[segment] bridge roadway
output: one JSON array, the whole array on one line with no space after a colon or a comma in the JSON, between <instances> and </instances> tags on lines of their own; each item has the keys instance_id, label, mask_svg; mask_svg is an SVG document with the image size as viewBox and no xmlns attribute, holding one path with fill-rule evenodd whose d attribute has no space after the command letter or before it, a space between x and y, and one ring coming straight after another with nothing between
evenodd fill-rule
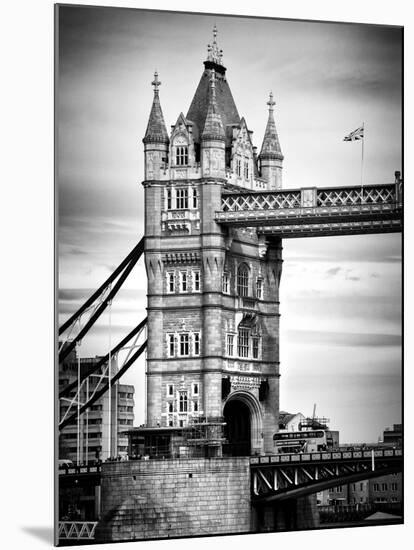
<instances>
[{"instance_id":1,"label":"bridge roadway","mask_svg":"<svg viewBox=\"0 0 414 550\"><path fill-rule=\"evenodd\" d=\"M255 457L250 457L252 504L264 504L276 501L296 498L334 487L340 485L399 472L403 470L403 455L401 449L376 449L378 450L341 451L295 454L285 454Z\"/></svg>"},{"instance_id":2,"label":"bridge roadway","mask_svg":"<svg viewBox=\"0 0 414 550\"><path fill-rule=\"evenodd\" d=\"M312 453L268 455L249 458L250 465L251 499L253 505L258 506L288 499L294 499L335 486L390 474L402 471L403 465L402 449L378 449L377 450L339 451ZM102 464L96 465L65 467L59 469L59 486L64 487L88 487L101 485ZM59 540L94 540L97 521L59 521Z\"/></svg>"},{"instance_id":3,"label":"bridge roadway","mask_svg":"<svg viewBox=\"0 0 414 550\"><path fill-rule=\"evenodd\" d=\"M250 192L224 193L222 197L221 210L216 212L216 222L223 225L245 227L257 227L259 233L276 235L285 238L396 232L402 232L402 181L396 173L396 183L388 184L358 186L288 189L266 192Z\"/></svg>"},{"instance_id":4,"label":"bridge roadway","mask_svg":"<svg viewBox=\"0 0 414 550\"><path fill-rule=\"evenodd\" d=\"M403 463L402 449L377 449L373 450L332 451L327 452L292 454L282 454L250 457L250 462L252 489L252 497L255 501L266 500L279 500L316 492L333 486L402 471ZM99 484L102 471L102 465L98 465L66 467L59 469L59 477L61 481L72 482L76 480Z\"/></svg>"}]
</instances>

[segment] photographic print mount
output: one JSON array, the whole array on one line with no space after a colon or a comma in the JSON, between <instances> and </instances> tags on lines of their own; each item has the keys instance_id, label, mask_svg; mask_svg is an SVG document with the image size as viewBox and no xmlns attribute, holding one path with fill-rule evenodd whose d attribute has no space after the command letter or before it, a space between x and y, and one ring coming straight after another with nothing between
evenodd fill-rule
<instances>
[{"instance_id":1,"label":"photographic print mount","mask_svg":"<svg viewBox=\"0 0 414 550\"><path fill-rule=\"evenodd\" d=\"M98 304L77 337L62 347L59 375L61 400L70 398L76 412L70 416L62 401L61 436L77 440L76 460L62 454L59 475L59 503L65 502L59 523L59 543L85 540L100 542L316 528L320 526L315 493L356 481L396 474L402 470L402 450L394 445L369 446L369 441L346 449L329 443L329 427L314 415L292 432L290 445L278 444L277 432L283 434L279 397L279 287L281 279L283 239L394 233L402 232L402 177L396 170L392 183L363 183L358 184L282 188L283 157L274 115L275 100L269 93L266 128L259 155L244 117L240 117L227 78L215 24L202 75L186 116L181 113L169 133L165 124L158 71L153 74L153 100L144 137L144 183L145 224L143 240L92 297L62 327L62 333L98 300ZM147 318L105 356L90 364L73 355L77 342L86 337L95 320L111 302L143 251L147 275ZM146 420L144 425L124 430L129 449L118 454L119 421L127 392L114 385L146 348ZM147 338L118 368L117 355L134 336L137 340L145 326ZM92 445L88 422L109 426L106 443ZM81 510L73 496L81 487L86 494L94 493L93 510ZM343 140L364 142L365 134L355 130ZM102 418L99 409L84 417L101 398ZM70 382L64 373L73 368L74 377Z\"/></svg>"}]
</instances>

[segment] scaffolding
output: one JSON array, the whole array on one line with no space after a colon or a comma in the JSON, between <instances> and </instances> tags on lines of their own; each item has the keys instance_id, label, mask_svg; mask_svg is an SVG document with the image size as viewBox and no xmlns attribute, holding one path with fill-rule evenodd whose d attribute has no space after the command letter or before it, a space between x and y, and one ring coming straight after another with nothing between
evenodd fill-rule
<instances>
[{"instance_id":1,"label":"scaffolding","mask_svg":"<svg viewBox=\"0 0 414 550\"><path fill-rule=\"evenodd\" d=\"M223 417L199 417L191 420L188 426L182 428L182 434L183 440L190 446L198 446L202 447L211 446L215 447L220 446L224 443L226 443L226 439L223 434L224 428L226 424Z\"/></svg>"},{"instance_id":2,"label":"scaffolding","mask_svg":"<svg viewBox=\"0 0 414 550\"><path fill-rule=\"evenodd\" d=\"M300 429L303 430L311 430L320 429L327 430L330 419L325 417L314 417L312 418L308 417L301 421L300 425Z\"/></svg>"}]
</instances>

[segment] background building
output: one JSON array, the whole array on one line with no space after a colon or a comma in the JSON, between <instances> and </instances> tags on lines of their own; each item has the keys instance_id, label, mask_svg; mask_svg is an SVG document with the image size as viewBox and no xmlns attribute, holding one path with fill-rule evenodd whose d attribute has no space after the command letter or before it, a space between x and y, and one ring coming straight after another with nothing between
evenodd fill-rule
<instances>
[{"instance_id":1,"label":"background building","mask_svg":"<svg viewBox=\"0 0 414 550\"><path fill-rule=\"evenodd\" d=\"M279 431L300 431L302 422L307 418L300 412L296 413L290 413L283 411L279 411Z\"/></svg>"},{"instance_id":2,"label":"background building","mask_svg":"<svg viewBox=\"0 0 414 550\"><path fill-rule=\"evenodd\" d=\"M335 487L330 490L318 494L318 504L323 505L330 505L334 506L363 504L382 505L401 505L403 496L403 473L396 473L390 475L384 476L340 486ZM402 444L402 428L401 424L395 424L392 429L386 428L383 433L383 440L375 444L364 445L363 448L370 449L374 449L377 447L393 447L400 448ZM341 446L344 450L348 448L361 448L359 444L345 444Z\"/></svg>"},{"instance_id":3,"label":"background building","mask_svg":"<svg viewBox=\"0 0 414 550\"><path fill-rule=\"evenodd\" d=\"M85 463L99 459L104 460L112 456L126 456L128 449L128 438L124 432L133 425L134 417L134 385L116 384L107 392L80 416L79 426L76 419L59 433L59 459L68 459L77 462ZM78 368L81 374L99 361L101 357L87 358L78 358L75 349L60 366L59 373L59 390L78 380ZM80 392L80 399L81 405L87 400L87 396L91 397L95 391L99 390L108 379L101 368L96 374L91 376L87 388L85 383ZM77 402L77 386L75 386L66 398L60 399L60 421L68 413L69 415L76 411L76 404L68 411L72 401ZM113 358L111 369L111 377L117 372L117 363ZM78 437L79 439L79 455L77 449Z\"/></svg>"},{"instance_id":4,"label":"background building","mask_svg":"<svg viewBox=\"0 0 414 550\"><path fill-rule=\"evenodd\" d=\"M383 435L383 443L388 445L395 446L399 448L402 446L402 424L394 424L393 429L385 428Z\"/></svg>"}]
</instances>

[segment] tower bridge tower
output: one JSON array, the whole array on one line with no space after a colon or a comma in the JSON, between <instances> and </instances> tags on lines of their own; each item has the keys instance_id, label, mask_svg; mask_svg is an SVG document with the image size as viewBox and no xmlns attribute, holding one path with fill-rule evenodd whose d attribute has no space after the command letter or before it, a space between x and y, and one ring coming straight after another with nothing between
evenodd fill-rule
<instances>
[{"instance_id":1,"label":"tower bridge tower","mask_svg":"<svg viewBox=\"0 0 414 550\"><path fill-rule=\"evenodd\" d=\"M156 72L153 83L154 98L144 139L145 165L145 257L148 280L147 415L147 426L175 429L188 426L199 420L224 417L227 444L216 448L216 454L245 455L273 451L273 435L278 427L279 398L279 287L282 265L281 239L259 237L254 228L226 229L215 222L215 213L220 209L222 194L237 190L268 190L281 188L283 160L273 114L274 102L270 94L268 120L260 156L256 152L245 118L240 117L227 80L222 51L217 45L217 31L214 27L213 43L209 47L201 78L186 116L182 112L168 134L161 106L159 88L161 83Z\"/></svg>"}]
</instances>

